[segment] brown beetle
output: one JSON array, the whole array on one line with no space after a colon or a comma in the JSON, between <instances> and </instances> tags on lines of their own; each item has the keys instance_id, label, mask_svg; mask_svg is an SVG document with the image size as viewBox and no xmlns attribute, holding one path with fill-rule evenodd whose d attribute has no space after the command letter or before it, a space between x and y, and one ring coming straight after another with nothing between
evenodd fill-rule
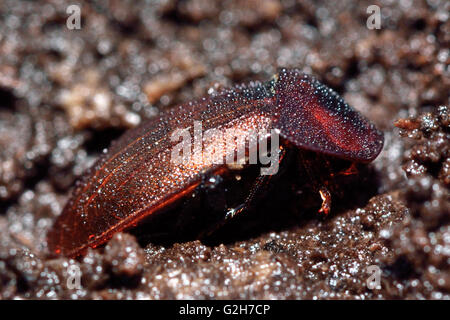
<instances>
[{"instance_id":1,"label":"brown beetle","mask_svg":"<svg viewBox=\"0 0 450 320\"><path fill-rule=\"evenodd\" d=\"M75 257L89 247L95 247L104 243L116 232L135 226L144 219L164 211L170 205L190 196L205 181L205 177L225 175L233 169L229 164L215 164L208 155L200 161L193 161L191 157L184 164L171 161L172 151L178 142L170 140L174 130L186 128L190 133L194 133L194 121L202 121L202 134L214 129L214 134L209 136L209 143L213 144L224 136L227 129L233 128L243 131L275 130L279 133L281 158L284 150L292 148L356 162L371 162L380 152L383 145L383 136L371 123L351 108L333 91L310 76L302 74L297 70L281 69L273 79L265 83L255 82L226 89L202 99L178 106L126 133L112 144L108 152L103 155L76 186L72 196L48 234L48 245L51 253ZM224 212L224 218L230 218L247 209L263 180L268 178L261 175L257 180L242 204ZM323 200L321 211L327 213L330 205L330 195L326 187L318 190ZM229 150L221 149L221 157L227 158ZM246 156L250 153L247 147Z\"/></svg>"}]
</instances>

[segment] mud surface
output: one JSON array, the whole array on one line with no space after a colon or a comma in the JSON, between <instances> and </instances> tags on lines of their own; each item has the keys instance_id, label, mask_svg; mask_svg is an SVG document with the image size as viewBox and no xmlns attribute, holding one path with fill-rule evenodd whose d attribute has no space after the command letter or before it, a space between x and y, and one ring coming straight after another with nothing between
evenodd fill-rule
<instances>
[{"instance_id":1,"label":"mud surface","mask_svg":"<svg viewBox=\"0 0 450 320\"><path fill-rule=\"evenodd\" d=\"M449 63L450 29L448 1L375 1L382 8L381 30L370 30L366 27L367 9L374 1L282 1L274 0L214 1L208 0L166 1L90 1L81 3L81 31L66 28L67 8L73 1L5 1L0 2L0 298L51 299L119 299L128 298L171 299L271 298L278 299L422 299L450 299L450 214ZM323 219L294 200L279 206L274 196L270 209L260 216L256 213L232 222L210 242L195 241L164 244L138 242L131 233L117 234L105 247L92 250L80 259L48 259L45 234L62 209L75 182L109 144L123 132L175 104L204 95L210 90L236 82L269 78L279 66L300 68L338 91L348 103L372 120L385 133L385 147L379 157L358 175L358 183L347 189L329 217ZM377 266L381 272L380 287L371 289L366 284L369 266ZM79 289L67 284L77 284L73 276L76 270L82 271Z\"/></svg>"}]
</instances>

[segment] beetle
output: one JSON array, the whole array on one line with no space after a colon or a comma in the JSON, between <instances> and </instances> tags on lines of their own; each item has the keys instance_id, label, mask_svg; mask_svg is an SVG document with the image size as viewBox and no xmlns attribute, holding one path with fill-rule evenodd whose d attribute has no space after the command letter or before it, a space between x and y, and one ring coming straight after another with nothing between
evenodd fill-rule
<instances>
[{"instance_id":1,"label":"beetle","mask_svg":"<svg viewBox=\"0 0 450 320\"><path fill-rule=\"evenodd\" d=\"M333 159L343 159L352 163L368 163L375 159L382 149L384 141L382 133L370 122L347 104L337 93L309 75L303 74L299 70L281 68L273 78L265 82L252 82L220 90L206 97L166 110L158 116L125 133L104 153L75 186L72 196L48 233L47 242L51 254L74 257L84 253L88 247L96 247L104 243L117 232L129 229L150 217L165 212L168 207L194 195L196 191L211 182L219 180L234 170L243 170L224 163L213 163L209 156L195 162L192 157L181 163L171 161L172 151L177 144L170 137L176 129L185 128L190 134L194 132L194 121L201 121L201 133L214 132L209 138L212 143L222 138L226 129L237 129L241 131L274 130L279 134L279 163L283 162L286 151L294 149L306 154L313 154L309 165L305 165L305 171L310 171L312 161L326 157ZM269 176L259 175L242 202L233 208L228 207L223 213L224 222L248 209ZM329 213L331 195L325 184L316 188L323 201L319 212ZM219 156L226 157L230 150L219 149ZM248 158L249 149L248 145L245 154Z\"/></svg>"}]
</instances>

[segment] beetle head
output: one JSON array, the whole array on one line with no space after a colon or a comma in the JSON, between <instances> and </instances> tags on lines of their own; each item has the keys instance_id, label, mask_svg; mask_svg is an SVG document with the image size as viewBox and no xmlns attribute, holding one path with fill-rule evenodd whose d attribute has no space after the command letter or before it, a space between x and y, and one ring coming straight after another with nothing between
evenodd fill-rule
<instances>
[{"instance_id":1,"label":"beetle head","mask_svg":"<svg viewBox=\"0 0 450 320\"><path fill-rule=\"evenodd\" d=\"M299 70L280 69L277 77L276 84L277 106L277 119L274 125L280 131L280 135L298 147L322 153L357 162L369 162L376 158L382 149L384 140L381 132L376 129L374 125L347 104L336 92L322 84L310 75L302 74Z\"/></svg>"}]
</instances>

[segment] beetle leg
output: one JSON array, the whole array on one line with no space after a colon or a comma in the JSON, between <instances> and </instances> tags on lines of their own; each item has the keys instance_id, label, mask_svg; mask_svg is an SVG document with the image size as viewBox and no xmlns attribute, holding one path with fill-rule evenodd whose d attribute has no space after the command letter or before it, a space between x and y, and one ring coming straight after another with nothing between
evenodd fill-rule
<instances>
[{"instance_id":1,"label":"beetle leg","mask_svg":"<svg viewBox=\"0 0 450 320\"><path fill-rule=\"evenodd\" d=\"M227 208L226 201L225 191L221 185L222 181L223 183L223 178L219 175L211 174L203 176L202 181L199 187L201 191L205 196L201 197L206 201L205 206L209 209L222 210Z\"/></svg>"},{"instance_id":2,"label":"beetle leg","mask_svg":"<svg viewBox=\"0 0 450 320\"><path fill-rule=\"evenodd\" d=\"M207 230L206 230L199 235L199 238L203 238L208 236L212 234L226 224L230 220L235 217L242 212L245 211L253 205L255 198L255 196L261 188L267 184L271 176L266 175L264 176L258 176L252 186L249 194L243 203L233 208L227 210L223 219L216 223Z\"/></svg>"},{"instance_id":3,"label":"beetle leg","mask_svg":"<svg viewBox=\"0 0 450 320\"><path fill-rule=\"evenodd\" d=\"M265 186L266 186L269 181L271 176L269 175L265 175L263 176L258 176L254 182L252 186L248 195L243 203L234 208L228 210L225 215L225 220L229 220L233 218L242 212L250 208L251 208L254 203L256 197L263 188Z\"/></svg>"},{"instance_id":4,"label":"beetle leg","mask_svg":"<svg viewBox=\"0 0 450 320\"><path fill-rule=\"evenodd\" d=\"M328 189L324 186L319 190L319 193L322 199L322 203L321 207L318 212L321 213L325 213L323 214L328 215L330 211L331 207L331 195Z\"/></svg>"},{"instance_id":5,"label":"beetle leg","mask_svg":"<svg viewBox=\"0 0 450 320\"><path fill-rule=\"evenodd\" d=\"M211 228L200 235L200 238L211 235L213 233L221 227L230 220L245 211L252 207L255 203L257 198L260 193L268 184L272 176L270 175L259 175L253 183L249 193L245 199L243 203L233 208L227 210L223 220L217 223ZM286 155L286 149L282 146L280 146L279 151L279 157L278 164L280 165Z\"/></svg>"},{"instance_id":6,"label":"beetle leg","mask_svg":"<svg viewBox=\"0 0 450 320\"><path fill-rule=\"evenodd\" d=\"M322 200L321 208L317 212L328 215L331 210L331 200L332 198L331 193L327 187L329 181L325 179L320 181L316 180L321 176L317 172L313 172L314 165L311 164L318 159L312 159L304 156L300 153L299 155L300 161L304 169L309 180L312 184L313 190L318 192ZM332 176L328 160L323 158L319 157L319 161L322 161L325 168L322 168L322 170L327 170L330 172L330 176Z\"/></svg>"},{"instance_id":7,"label":"beetle leg","mask_svg":"<svg viewBox=\"0 0 450 320\"><path fill-rule=\"evenodd\" d=\"M243 204L241 204L234 208L228 210L225 216L225 220L229 220L244 211L252 207L254 203L257 196L263 188L267 186L272 176L273 175L259 175L254 182L247 197L246 198ZM280 166L281 162L282 162L286 155L286 150L283 146L279 146L279 152L278 165Z\"/></svg>"},{"instance_id":8,"label":"beetle leg","mask_svg":"<svg viewBox=\"0 0 450 320\"><path fill-rule=\"evenodd\" d=\"M355 162L352 162L350 166L347 168L343 170L336 173L333 173L329 174L333 177L334 176L345 176L357 174L359 172L358 170Z\"/></svg>"}]
</instances>

